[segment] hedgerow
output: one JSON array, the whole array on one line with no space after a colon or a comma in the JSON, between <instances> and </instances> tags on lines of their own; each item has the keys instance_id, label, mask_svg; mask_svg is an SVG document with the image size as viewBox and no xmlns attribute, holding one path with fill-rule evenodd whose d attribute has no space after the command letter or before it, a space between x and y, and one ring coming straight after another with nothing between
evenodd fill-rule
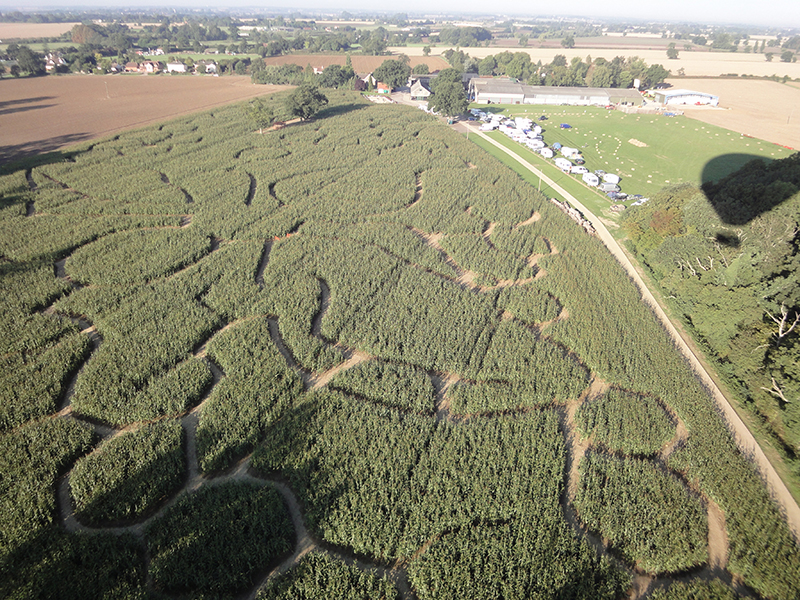
<instances>
[{"instance_id":1,"label":"hedgerow","mask_svg":"<svg viewBox=\"0 0 800 600\"><path fill-rule=\"evenodd\" d=\"M288 572L269 580L256 596L258 600L320 600L325 598L341 600L393 600L399 596L394 585L385 578L333 559L323 553L312 553L303 557L298 564Z\"/></svg>"},{"instance_id":2,"label":"hedgerow","mask_svg":"<svg viewBox=\"0 0 800 600\"><path fill-rule=\"evenodd\" d=\"M231 482L202 488L184 495L146 528L146 539L151 557L149 571L156 589L169 593L189 592L218 595L234 594L252 585L254 575L267 567L291 548L294 532L288 513L279 494L272 488L251 483Z\"/></svg>"},{"instance_id":3,"label":"hedgerow","mask_svg":"<svg viewBox=\"0 0 800 600\"><path fill-rule=\"evenodd\" d=\"M352 394L392 407L403 408L426 414L432 413L435 392L431 380L424 372L407 365L369 361L342 372L333 378L329 385L333 388Z\"/></svg>"},{"instance_id":4,"label":"hedgerow","mask_svg":"<svg viewBox=\"0 0 800 600\"><path fill-rule=\"evenodd\" d=\"M118 435L100 445L95 451L77 461L70 474L70 490L76 506L76 514L81 521L94 525L135 519L150 512L172 492L180 487L186 470L186 462L183 450L183 430L179 421L158 421Z\"/></svg>"},{"instance_id":5,"label":"hedgerow","mask_svg":"<svg viewBox=\"0 0 800 600\"><path fill-rule=\"evenodd\" d=\"M660 471L648 462L635 459L621 459L588 452L579 464L580 476L575 504L579 517L592 530L600 533L627 559L648 573L661 573L682 571L702 563L707 559L707 516L703 506L674 476Z\"/></svg>"},{"instance_id":6,"label":"hedgerow","mask_svg":"<svg viewBox=\"0 0 800 600\"><path fill-rule=\"evenodd\" d=\"M593 436L593 441L601 444L610 450L633 455L652 455L675 435L675 428L668 416L656 399L644 395L632 394L618 388L612 388L600 398L583 404L578 408L575 417L578 426L584 436Z\"/></svg>"}]
</instances>

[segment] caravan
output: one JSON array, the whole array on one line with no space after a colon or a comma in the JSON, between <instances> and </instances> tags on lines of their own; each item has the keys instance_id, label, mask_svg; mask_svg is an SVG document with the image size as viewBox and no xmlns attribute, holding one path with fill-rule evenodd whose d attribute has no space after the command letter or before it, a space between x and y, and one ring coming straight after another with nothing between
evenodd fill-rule
<instances>
[{"instance_id":1,"label":"caravan","mask_svg":"<svg viewBox=\"0 0 800 600\"><path fill-rule=\"evenodd\" d=\"M569 172L574 165L568 160L565 158L559 157L554 160L557 167L558 167L565 172Z\"/></svg>"}]
</instances>

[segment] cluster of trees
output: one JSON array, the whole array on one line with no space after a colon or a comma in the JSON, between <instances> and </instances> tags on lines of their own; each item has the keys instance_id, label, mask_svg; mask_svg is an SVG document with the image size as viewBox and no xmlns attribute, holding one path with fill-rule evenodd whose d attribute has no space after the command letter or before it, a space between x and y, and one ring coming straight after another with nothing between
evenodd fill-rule
<instances>
[{"instance_id":1,"label":"cluster of trees","mask_svg":"<svg viewBox=\"0 0 800 600\"><path fill-rule=\"evenodd\" d=\"M800 373L797 369L800 355L800 327L795 325L800 315L800 296L798 292L798 227L797 207L800 200L800 155L765 164L758 159L715 184L707 184L702 190L689 186L668 189L657 195L649 206L631 211L624 221L635 248L692 329L751 406L768 421L773 432L783 442L790 457L795 458L800 450Z\"/></svg>"},{"instance_id":2,"label":"cluster of trees","mask_svg":"<svg viewBox=\"0 0 800 600\"><path fill-rule=\"evenodd\" d=\"M589 56L584 60L574 56L569 62L564 55L556 55L550 64L533 63L528 53L506 51L497 55L490 55L479 61L472 59L462 62L465 68L476 68L480 75L508 76L525 82L531 85L613 87L626 88L631 87L635 79L639 79L644 87L651 87L668 77L670 72L661 65L649 65L640 57L616 57L609 61L604 58L593 58Z\"/></svg>"}]
</instances>

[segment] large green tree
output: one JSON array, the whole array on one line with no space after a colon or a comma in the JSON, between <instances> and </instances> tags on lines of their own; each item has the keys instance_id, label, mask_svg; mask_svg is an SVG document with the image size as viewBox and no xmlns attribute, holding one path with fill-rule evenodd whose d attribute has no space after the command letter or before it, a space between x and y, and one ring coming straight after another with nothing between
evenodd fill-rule
<instances>
[{"instance_id":1,"label":"large green tree","mask_svg":"<svg viewBox=\"0 0 800 600\"><path fill-rule=\"evenodd\" d=\"M409 65L397 60L385 60L373 73L375 79L386 84L392 88L400 87L406 83L411 73L411 69Z\"/></svg>"},{"instance_id":2,"label":"large green tree","mask_svg":"<svg viewBox=\"0 0 800 600\"><path fill-rule=\"evenodd\" d=\"M32 75L43 75L46 71L43 57L26 46L20 46L17 56L17 62L21 71L27 72Z\"/></svg>"},{"instance_id":3,"label":"large green tree","mask_svg":"<svg viewBox=\"0 0 800 600\"><path fill-rule=\"evenodd\" d=\"M429 106L433 111L442 113L448 116L452 116L461 114L465 112L469 103L461 83L449 81L451 82L442 82L437 85L435 91L431 96L429 100Z\"/></svg>"},{"instance_id":4,"label":"large green tree","mask_svg":"<svg viewBox=\"0 0 800 600\"><path fill-rule=\"evenodd\" d=\"M286 110L289 115L299 117L303 120L311 118L323 108L328 102L327 97L321 93L316 85L309 83L304 83L295 90L286 100L285 106Z\"/></svg>"}]
</instances>

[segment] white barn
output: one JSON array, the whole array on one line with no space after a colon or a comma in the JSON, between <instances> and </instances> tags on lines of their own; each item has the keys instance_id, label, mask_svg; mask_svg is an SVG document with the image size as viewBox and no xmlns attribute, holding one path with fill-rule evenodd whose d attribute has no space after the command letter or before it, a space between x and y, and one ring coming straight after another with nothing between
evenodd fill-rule
<instances>
[{"instance_id":1,"label":"white barn","mask_svg":"<svg viewBox=\"0 0 800 600\"><path fill-rule=\"evenodd\" d=\"M533 86L501 80L486 78L472 78L469 85L469 98L477 103L518 104L590 106L623 105L640 106L643 102L641 95L637 90L631 89L554 86Z\"/></svg>"},{"instance_id":2,"label":"white barn","mask_svg":"<svg viewBox=\"0 0 800 600\"><path fill-rule=\"evenodd\" d=\"M719 102L719 97L711 94L683 89L671 89L667 90L659 90L654 92L655 102L666 105L705 105L718 106Z\"/></svg>"}]
</instances>

